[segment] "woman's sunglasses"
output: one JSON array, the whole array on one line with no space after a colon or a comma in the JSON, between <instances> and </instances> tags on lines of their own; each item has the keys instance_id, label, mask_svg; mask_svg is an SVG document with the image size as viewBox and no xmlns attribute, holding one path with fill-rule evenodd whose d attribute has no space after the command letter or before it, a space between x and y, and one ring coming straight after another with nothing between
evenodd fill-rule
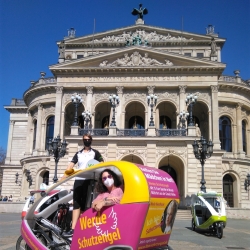
<instances>
[{"instance_id":1,"label":"woman's sunglasses","mask_svg":"<svg viewBox=\"0 0 250 250\"><path fill-rule=\"evenodd\" d=\"M83 141L88 142L86 141L91 141L91 139L83 139Z\"/></svg>"},{"instance_id":2,"label":"woman's sunglasses","mask_svg":"<svg viewBox=\"0 0 250 250\"><path fill-rule=\"evenodd\" d=\"M113 178L112 175L109 175L101 178L103 179L101 180L105 181L107 178L112 179Z\"/></svg>"}]
</instances>

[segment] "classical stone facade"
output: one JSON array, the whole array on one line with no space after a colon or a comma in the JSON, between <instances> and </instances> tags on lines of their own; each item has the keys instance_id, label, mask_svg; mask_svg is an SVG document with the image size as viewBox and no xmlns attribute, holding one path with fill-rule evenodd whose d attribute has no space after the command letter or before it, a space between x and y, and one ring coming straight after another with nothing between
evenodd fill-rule
<instances>
[{"instance_id":1,"label":"classical stone facade","mask_svg":"<svg viewBox=\"0 0 250 250\"><path fill-rule=\"evenodd\" d=\"M178 185L182 206L188 205L188 197L200 189L201 165L193 153L193 142L200 139L199 135L214 142L214 151L212 157L206 160L205 167L206 188L222 192L230 205L236 207L250 207L249 195L244 189L244 181L249 171L250 159L250 84L239 77L239 71L235 71L235 76L226 76L222 75L226 65L221 62L221 54L225 40L212 32L203 35L156 27L139 23L132 26L108 31L89 36L76 37L74 30L70 30L69 36L59 43L59 62L49 67L54 77L46 78L44 71L38 81L31 81L31 87L25 91L23 100L13 99L11 105L5 107L10 113L9 135L6 162L2 167L3 173L2 195L13 195L15 199L24 199L30 189L37 189L43 181L52 183L55 166L54 159L48 155L47 144L49 139L58 135L68 142L66 155L59 160L58 175L62 175L74 153L82 147L82 134L88 131L93 134L95 147L102 153L105 161L124 160L142 164L155 168L161 168L170 173ZM191 94L197 96L197 101L193 108L194 126L187 126L187 121L180 116L180 112L187 111L186 97ZM83 99L77 114L79 126L72 126L75 116L75 108L70 97L76 93ZM118 95L120 102L115 108L110 106L109 95ZM83 111L90 111L91 121L87 125L81 115ZM147 95L157 95L157 102L151 107L148 103ZM32 186L27 181L26 174L29 169L32 177ZM109 125L115 117L116 126ZM200 128L198 133L195 124Z\"/></svg>"}]
</instances>

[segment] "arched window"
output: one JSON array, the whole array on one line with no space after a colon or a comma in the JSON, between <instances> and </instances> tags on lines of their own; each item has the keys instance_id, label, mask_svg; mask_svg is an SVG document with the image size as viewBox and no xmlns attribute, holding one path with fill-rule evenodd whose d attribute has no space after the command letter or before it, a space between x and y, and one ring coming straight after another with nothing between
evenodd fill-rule
<instances>
[{"instance_id":1,"label":"arched window","mask_svg":"<svg viewBox=\"0 0 250 250\"><path fill-rule=\"evenodd\" d=\"M47 121L46 136L46 142L45 149L48 149L49 144L48 146L48 144L50 139L53 140L54 132L54 116L51 116Z\"/></svg>"},{"instance_id":2,"label":"arched window","mask_svg":"<svg viewBox=\"0 0 250 250\"><path fill-rule=\"evenodd\" d=\"M33 149L37 148L36 147L36 141L37 127L37 120L35 120L33 124Z\"/></svg>"},{"instance_id":3,"label":"arched window","mask_svg":"<svg viewBox=\"0 0 250 250\"><path fill-rule=\"evenodd\" d=\"M246 126L246 122L244 121L242 121L242 136L243 150L245 152L247 152L247 141Z\"/></svg>"},{"instance_id":4,"label":"arched window","mask_svg":"<svg viewBox=\"0 0 250 250\"><path fill-rule=\"evenodd\" d=\"M221 149L226 150L228 152L232 152L232 139L231 126L231 122L229 118L224 116L219 119L219 134L221 145Z\"/></svg>"},{"instance_id":5,"label":"arched window","mask_svg":"<svg viewBox=\"0 0 250 250\"><path fill-rule=\"evenodd\" d=\"M167 116L160 116L160 123L159 128L162 129L171 129L172 125L171 127L171 119Z\"/></svg>"},{"instance_id":6,"label":"arched window","mask_svg":"<svg viewBox=\"0 0 250 250\"><path fill-rule=\"evenodd\" d=\"M47 186L49 183L49 171L46 171L43 175L42 179L43 177L43 184L44 182Z\"/></svg>"}]
</instances>

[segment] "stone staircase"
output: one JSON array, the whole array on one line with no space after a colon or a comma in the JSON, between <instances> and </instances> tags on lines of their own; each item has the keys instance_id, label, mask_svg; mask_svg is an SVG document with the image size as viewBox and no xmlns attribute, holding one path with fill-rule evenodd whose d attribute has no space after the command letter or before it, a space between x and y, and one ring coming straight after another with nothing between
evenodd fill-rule
<instances>
[{"instance_id":1,"label":"stone staircase","mask_svg":"<svg viewBox=\"0 0 250 250\"><path fill-rule=\"evenodd\" d=\"M192 218L191 211L190 209L178 209L176 216L176 220L190 220L190 222Z\"/></svg>"}]
</instances>

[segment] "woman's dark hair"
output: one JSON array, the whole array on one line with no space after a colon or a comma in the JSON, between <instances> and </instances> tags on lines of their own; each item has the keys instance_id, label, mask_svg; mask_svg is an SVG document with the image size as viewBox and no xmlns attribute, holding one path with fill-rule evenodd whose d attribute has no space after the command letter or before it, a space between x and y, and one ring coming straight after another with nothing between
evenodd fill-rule
<instances>
[{"instance_id":1,"label":"woman's dark hair","mask_svg":"<svg viewBox=\"0 0 250 250\"><path fill-rule=\"evenodd\" d=\"M169 208L173 211L173 215L170 223L171 225L171 229L173 226L174 222L178 207L178 204L176 200L172 200L172 202L171 200L165 209L161 220L161 228L162 232L164 232L166 225L166 221L167 213Z\"/></svg>"},{"instance_id":2,"label":"woman's dark hair","mask_svg":"<svg viewBox=\"0 0 250 250\"><path fill-rule=\"evenodd\" d=\"M102 179L102 174L105 172L107 172L113 177L114 181L114 186L116 187L120 187L122 183L120 179L116 173L109 169L106 169L102 171L99 176L96 189L98 193L104 193L108 191L107 187L103 184Z\"/></svg>"}]
</instances>

